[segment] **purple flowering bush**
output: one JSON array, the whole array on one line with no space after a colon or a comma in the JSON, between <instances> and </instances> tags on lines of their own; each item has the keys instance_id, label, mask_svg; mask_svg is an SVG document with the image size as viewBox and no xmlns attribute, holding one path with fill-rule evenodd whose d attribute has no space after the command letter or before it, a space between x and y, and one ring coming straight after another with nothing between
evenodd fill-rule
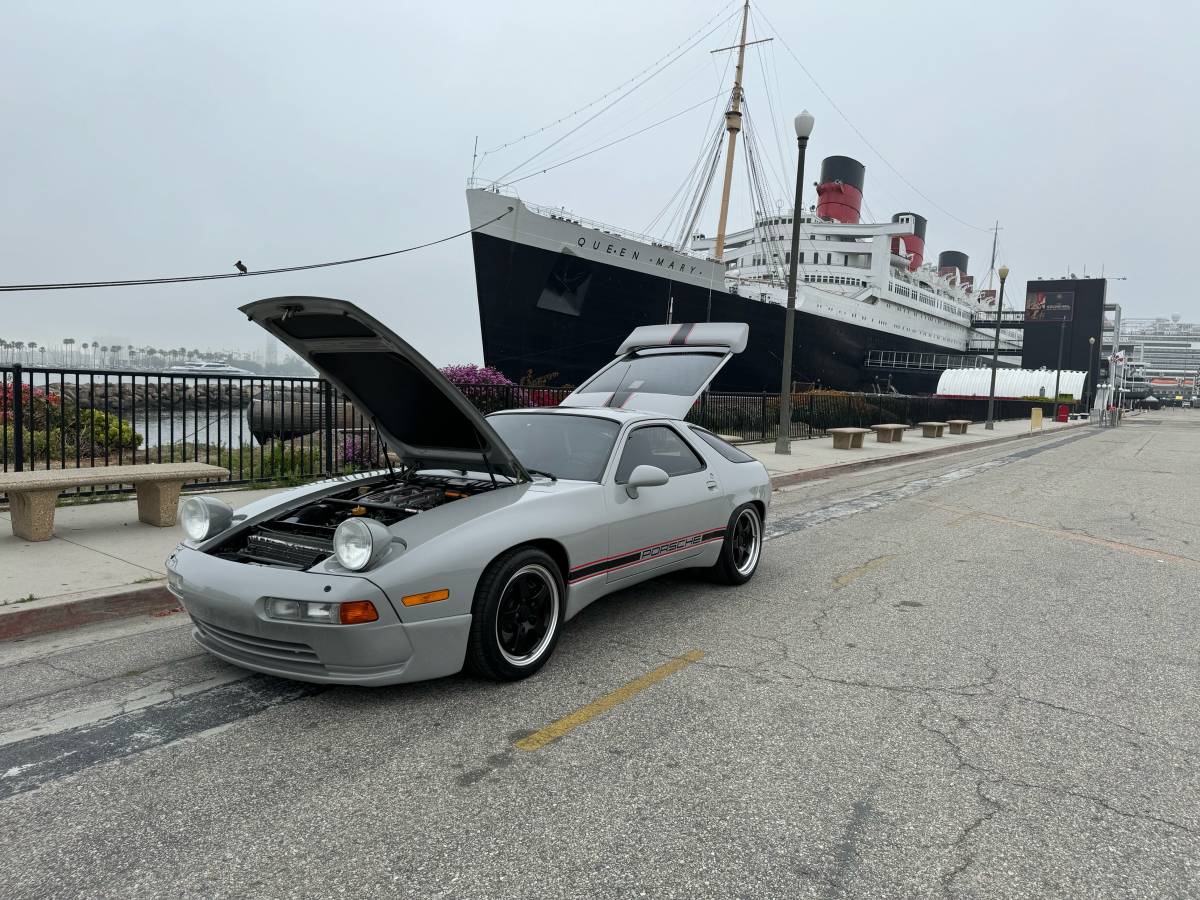
<instances>
[{"instance_id":1,"label":"purple flowering bush","mask_svg":"<svg viewBox=\"0 0 1200 900\"><path fill-rule=\"evenodd\" d=\"M493 367L469 364L443 366L440 370L447 379L456 385L461 387L465 385L493 385L514 386L513 382L501 372Z\"/></svg>"},{"instance_id":2,"label":"purple flowering bush","mask_svg":"<svg viewBox=\"0 0 1200 900\"><path fill-rule=\"evenodd\" d=\"M344 436L339 456L342 468L349 467L353 471L375 468L381 461L374 441L371 436L358 437L354 436Z\"/></svg>"},{"instance_id":3,"label":"purple flowering bush","mask_svg":"<svg viewBox=\"0 0 1200 900\"><path fill-rule=\"evenodd\" d=\"M443 366L440 371L485 415L498 410L525 405L524 391L498 370L491 367L472 364Z\"/></svg>"}]
</instances>

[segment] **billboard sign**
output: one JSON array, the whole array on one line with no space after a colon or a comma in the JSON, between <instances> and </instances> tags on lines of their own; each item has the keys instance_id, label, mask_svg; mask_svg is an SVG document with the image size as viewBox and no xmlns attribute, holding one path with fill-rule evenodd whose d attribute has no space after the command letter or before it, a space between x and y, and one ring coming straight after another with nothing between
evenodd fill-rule
<instances>
[{"instance_id":1,"label":"billboard sign","mask_svg":"<svg viewBox=\"0 0 1200 900\"><path fill-rule=\"evenodd\" d=\"M1026 300L1026 321L1063 322L1072 321L1074 305L1074 292L1068 291L1053 292L1047 291L1028 292Z\"/></svg>"}]
</instances>

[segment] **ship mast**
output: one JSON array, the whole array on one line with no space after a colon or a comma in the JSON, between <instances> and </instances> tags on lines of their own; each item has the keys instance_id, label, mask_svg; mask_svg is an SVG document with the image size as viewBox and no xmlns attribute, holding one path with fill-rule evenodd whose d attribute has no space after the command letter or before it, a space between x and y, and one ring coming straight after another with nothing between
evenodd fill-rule
<instances>
[{"instance_id":1,"label":"ship mast","mask_svg":"<svg viewBox=\"0 0 1200 900\"><path fill-rule=\"evenodd\" d=\"M749 0L744 3L740 42L736 46L738 54L730 107L725 116L728 141L722 194L717 232L714 249L714 259L718 262L722 261L726 236L726 231L737 135L741 129L742 119L741 107L742 93L742 77L746 42L749 6ZM734 48L722 48L719 52Z\"/></svg>"}]
</instances>

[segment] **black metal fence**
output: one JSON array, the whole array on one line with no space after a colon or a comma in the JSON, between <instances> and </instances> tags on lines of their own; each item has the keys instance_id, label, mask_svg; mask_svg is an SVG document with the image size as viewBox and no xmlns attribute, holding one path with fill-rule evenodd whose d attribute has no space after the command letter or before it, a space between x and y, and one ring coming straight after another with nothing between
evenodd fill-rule
<instances>
[{"instance_id":1,"label":"black metal fence","mask_svg":"<svg viewBox=\"0 0 1200 900\"><path fill-rule=\"evenodd\" d=\"M987 398L952 398L879 394L807 392L792 395L791 439L824 438L831 427L867 427L877 424L892 423L914 425L922 421L945 421L949 419L985 420L987 413ZM710 394L704 394L688 415L688 419L734 442L773 442L778 434L779 398L777 394ZM1048 418L1054 404L1022 400L996 400L995 412L996 419L1028 418L1033 407L1041 407Z\"/></svg>"},{"instance_id":2,"label":"black metal fence","mask_svg":"<svg viewBox=\"0 0 1200 900\"><path fill-rule=\"evenodd\" d=\"M80 369L30 368L14 365L0 368L0 471L194 461L223 466L232 474L220 481L235 484L277 483L372 469L383 465L383 447L371 424L325 381L317 378L194 374ZM954 418L983 419L987 400L859 394L802 393L794 395L790 434L797 439L825 436L827 428ZM778 394L704 394L687 418L735 442L774 441L778 427ZM465 395L485 414L502 409L557 405L569 390L498 385L458 385ZM1024 418L1036 402L998 401L997 418ZM118 476L109 487L83 489L84 493L122 489Z\"/></svg>"}]
</instances>

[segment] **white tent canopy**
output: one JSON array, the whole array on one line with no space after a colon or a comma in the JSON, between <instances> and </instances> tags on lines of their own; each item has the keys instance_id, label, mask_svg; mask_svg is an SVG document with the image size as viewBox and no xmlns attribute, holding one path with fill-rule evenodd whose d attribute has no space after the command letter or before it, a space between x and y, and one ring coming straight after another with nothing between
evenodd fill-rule
<instances>
[{"instance_id":1,"label":"white tent canopy","mask_svg":"<svg viewBox=\"0 0 1200 900\"><path fill-rule=\"evenodd\" d=\"M1029 370L997 367L995 396L999 398L1053 397L1057 374L1059 381L1059 394L1082 398L1087 374L1083 371L1063 370L1059 373L1051 369ZM940 396L975 397L989 397L991 368L967 368L963 369L948 369L940 376L936 393Z\"/></svg>"}]
</instances>

